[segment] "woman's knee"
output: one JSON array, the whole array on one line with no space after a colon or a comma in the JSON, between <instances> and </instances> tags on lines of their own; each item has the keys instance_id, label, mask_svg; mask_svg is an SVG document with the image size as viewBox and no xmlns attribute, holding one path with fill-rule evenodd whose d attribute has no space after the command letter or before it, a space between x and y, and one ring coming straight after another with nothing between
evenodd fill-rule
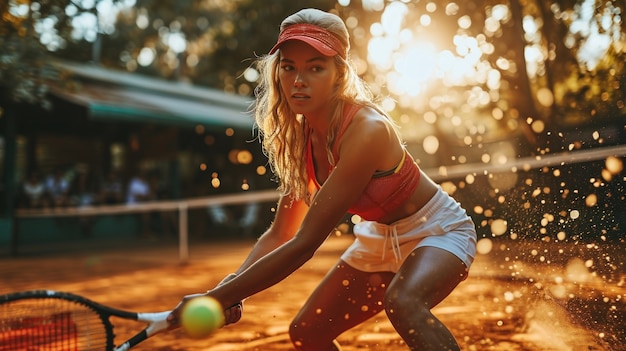
<instances>
[{"instance_id":1,"label":"woman's knee","mask_svg":"<svg viewBox=\"0 0 626 351\"><path fill-rule=\"evenodd\" d=\"M290 324L289 333L290 339L294 347L299 351L312 350L316 350L317 345L322 341L323 337L314 324L297 318Z\"/></svg>"},{"instance_id":2,"label":"woman's knee","mask_svg":"<svg viewBox=\"0 0 626 351\"><path fill-rule=\"evenodd\" d=\"M292 343L296 350L301 351L337 351L342 350L335 339L337 335L332 330L330 327L331 323L322 323L318 320L308 320L300 314L291 322L289 329L289 335Z\"/></svg>"},{"instance_id":3,"label":"woman's knee","mask_svg":"<svg viewBox=\"0 0 626 351\"><path fill-rule=\"evenodd\" d=\"M296 347L301 346L301 344L306 342L311 336L310 327L307 327L306 323L299 321L296 317L291 323L289 329L289 335L292 342Z\"/></svg>"},{"instance_id":4,"label":"woman's knee","mask_svg":"<svg viewBox=\"0 0 626 351\"><path fill-rule=\"evenodd\" d=\"M384 297L384 305L386 313L390 319L403 319L410 315L412 319L419 318L420 314L426 317L430 314L430 307L423 295L414 290L408 291L401 286L391 284L387 290Z\"/></svg>"}]
</instances>

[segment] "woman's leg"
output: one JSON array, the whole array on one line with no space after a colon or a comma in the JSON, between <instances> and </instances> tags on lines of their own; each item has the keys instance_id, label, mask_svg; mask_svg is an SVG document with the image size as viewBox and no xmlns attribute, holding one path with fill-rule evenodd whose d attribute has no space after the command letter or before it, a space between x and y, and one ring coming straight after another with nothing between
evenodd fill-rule
<instances>
[{"instance_id":1,"label":"woman's leg","mask_svg":"<svg viewBox=\"0 0 626 351\"><path fill-rule=\"evenodd\" d=\"M357 270L340 260L329 272L309 298L292 323L290 329L291 340L298 351L308 350L321 351L338 351L340 346L333 340L345 331L361 323L384 309L383 300L386 289L394 274L390 272L384 272L370 273Z\"/></svg>"},{"instance_id":2,"label":"woman's leg","mask_svg":"<svg viewBox=\"0 0 626 351\"><path fill-rule=\"evenodd\" d=\"M459 346L450 331L431 313L431 309L449 295L452 291L467 275L467 268L461 260L454 255L442 249L434 247L419 247L411 253L389 285L385 298L385 309L389 319L411 350L435 350L439 351L450 350L459 350Z\"/></svg>"}]
</instances>

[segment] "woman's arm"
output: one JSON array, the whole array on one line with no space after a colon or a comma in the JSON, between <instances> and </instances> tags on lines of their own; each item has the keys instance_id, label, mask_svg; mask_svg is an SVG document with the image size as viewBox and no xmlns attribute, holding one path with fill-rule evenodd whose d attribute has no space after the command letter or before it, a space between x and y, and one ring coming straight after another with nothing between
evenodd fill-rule
<instances>
[{"instance_id":1,"label":"woman's arm","mask_svg":"<svg viewBox=\"0 0 626 351\"><path fill-rule=\"evenodd\" d=\"M297 229L300 225L308 207L304 201L296 201L288 196L282 196L279 200L277 205L275 217L273 222L267 230L261 236L237 271L226 276L218 285L214 290L236 279L240 273L244 271L260 259L276 249L293 237ZM241 318L242 308L241 302L247 297L244 293L240 299L235 298L227 301L223 299L219 300L222 305L225 309L226 324L234 323ZM182 307L188 300L208 294L191 294L184 297L168 318L174 329L178 326L178 319Z\"/></svg>"},{"instance_id":2,"label":"woman's arm","mask_svg":"<svg viewBox=\"0 0 626 351\"><path fill-rule=\"evenodd\" d=\"M293 237L301 223L308 208L304 201L293 201L291 197L287 196L282 196L277 205L275 218L273 222L266 232L262 235L254 246L249 255L236 272L236 274L240 274L257 261L278 247L282 245Z\"/></svg>"},{"instance_id":3,"label":"woman's arm","mask_svg":"<svg viewBox=\"0 0 626 351\"><path fill-rule=\"evenodd\" d=\"M290 207L288 198L281 199L275 221L270 228L262 237L239 270L236 277L206 293L215 298L224 306L231 306L246 298L270 287L284 279L308 261L352 205L362 193L376 170L383 169L389 164L396 164L402 156L402 148L389 125L382 116L365 113L360 119L354 120L342 140L339 161L314 198L307 212L304 203L296 202ZM173 321L179 312L180 306L174 312ZM289 235L298 227L293 237L289 239Z\"/></svg>"},{"instance_id":4,"label":"woman's arm","mask_svg":"<svg viewBox=\"0 0 626 351\"><path fill-rule=\"evenodd\" d=\"M342 139L339 162L336 166L314 198L294 237L272 251L268 250L275 245L264 245L246 261L236 278L206 293L219 300L223 305L228 306L270 287L284 279L308 261L351 206L362 193L376 170L381 169L381 164L396 164L402 156L402 149L392 130L382 116L366 115L356 121L354 132L347 132ZM277 217L274 225L280 227L288 224L290 211L284 216Z\"/></svg>"}]
</instances>

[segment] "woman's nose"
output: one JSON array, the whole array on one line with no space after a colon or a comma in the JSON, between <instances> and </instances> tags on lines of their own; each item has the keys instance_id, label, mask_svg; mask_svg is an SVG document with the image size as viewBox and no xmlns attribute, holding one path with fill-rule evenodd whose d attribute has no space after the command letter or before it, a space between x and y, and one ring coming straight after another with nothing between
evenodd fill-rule
<instances>
[{"instance_id":1,"label":"woman's nose","mask_svg":"<svg viewBox=\"0 0 626 351\"><path fill-rule=\"evenodd\" d=\"M294 81L294 86L296 87L300 87L305 85L305 82L301 73L298 73L295 78Z\"/></svg>"}]
</instances>

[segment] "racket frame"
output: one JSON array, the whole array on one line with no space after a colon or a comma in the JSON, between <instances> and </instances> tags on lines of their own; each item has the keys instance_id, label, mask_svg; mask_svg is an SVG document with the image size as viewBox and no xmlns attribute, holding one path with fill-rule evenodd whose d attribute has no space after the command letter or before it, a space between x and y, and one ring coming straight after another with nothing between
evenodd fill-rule
<instances>
[{"instance_id":1,"label":"racket frame","mask_svg":"<svg viewBox=\"0 0 626 351\"><path fill-rule=\"evenodd\" d=\"M0 295L0 305L15 301L33 299L57 299L69 301L82 305L93 311L100 319L106 332L106 351L126 351L148 338L169 328L169 323L165 320L172 311L166 311L150 313L134 312L110 307L73 293L51 290L29 290L31 291L15 292L4 295ZM114 326L110 319L112 317L116 317L128 320L149 323L145 328L116 347L115 340Z\"/></svg>"}]
</instances>

